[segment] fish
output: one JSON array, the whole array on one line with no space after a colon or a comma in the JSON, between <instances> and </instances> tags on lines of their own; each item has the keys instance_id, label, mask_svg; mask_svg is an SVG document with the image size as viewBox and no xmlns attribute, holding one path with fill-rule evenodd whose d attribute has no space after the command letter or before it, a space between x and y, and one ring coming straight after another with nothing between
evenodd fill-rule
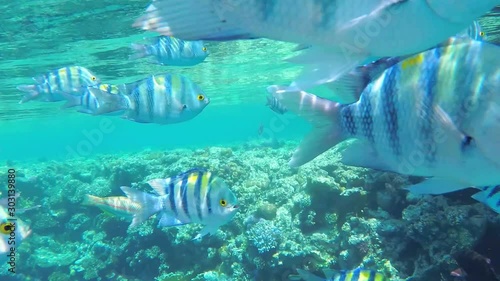
<instances>
[{"instance_id":1,"label":"fish","mask_svg":"<svg viewBox=\"0 0 500 281\"><path fill-rule=\"evenodd\" d=\"M78 96L65 93L60 94L68 101L61 108L70 108L80 106L77 112L94 115L120 115L124 112L116 106L122 104L123 104L125 98L120 86L108 84L101 84L97 86L84 87L83 94Z\"/></svg>"},{"instance_id":2,"label":"fish","mask_svg":"<svg viewBox=\"0 0 500 281\"><path fill-rule=\"evenodd\" d=\"M18 248L21 244L23 240L27 238L32 232L30 227L22 220L18 218L13 214L8 209L3 206L0 206L0 264L4 266L9 265L7 269L11 272L16 272L16 263Z\"/></svg>"},{"instance_id":3,"label":"fish","mask_svg":"<svg viewBox=\"0 0 500 281\"><path fill-rule=\"evenodd\" d=\"M157 227L162 227L177 226L192 223L196 223L204 225L203 229L198 233L194 239L199 239L208 234L212 234L221 226L231 221L239 209L239 204L236 196L222 179L216 176L206 169L194 168L169 178L163 179L152 179L147 182L154 190L155 194L143 192L123 185L121 189L129 199L143 206L139 211L135 213L130 227L134 227L145 221L154 214L159 214L160 219Z\"/></svg>"},{"instance_id":4,"label":"fish","mask_svg":"<svg viewBox=\"0 0 500 281\"><path fill-rule=\"evenodd\" d=\"M248 39L263 38L313 46L287 61L304 65L303 71L289 86L298 90L305 90L334 80L356 67L380 58L410 55L424 51L433 47L465 29L475 20L500 4L500 0L462 1L458 5L456 0L364 0L340 1L322 0L318 1L282 0L269 1L255 0L155 0L149 5L144 14L133 23L134 27L185 40L226 41Z\"/></svg>"},{"instance_id":5,"label":"fish","mask_svg":"<svg viewBox=\"0 0 500 281\"><path fill-rule=\"evenodd\" d=\"M453 255L454 258L457 262L460 267L456 270L452 271L451 276L458 277L462 280L471 281L481 280L479 281L500 281L500 278L499 278L491 265L491 261L487 258L476 252L472 250L463 250L458 252Z\"/></svg>"},{"instance_id":6,"label":"fish","mask_svg":"<svg viewBox=\"0 0 500 281\"><path fill-rule=\"evenodd\" d=\"M144 79L122 85L121 88L125 88L128 94L120 95L123 98L119 101L105 101L110 105L105 108L107 112L125 111L121 118L140 123L148 123L167 124L178 123L190 120L202 112L205 107L209 104L210 100L201 88L191 80L184 76L176 74L160 74L150 76Z\"/></svg>"},{"instance_id":7,"label":"fish","mask_svg":"<svg viewBox=\"0 0 500 281\"><path fill-rule=\"evenodd\" d=\"M473 39L473 40L477 40L482 41L487 40L488 37L487 37L480 24L479 21L476 20L465 30L458 34L456 35L459 36L467 36Z\"/></svg>"},{"instance_id":8,"label":"fish","mask_svg":"<svg viewBox=\"0 0 500 281\"><path fill-rule=\"evenodd\" d=\"M141 212L142 207L139 203L135 202L124 196L120 196L100 197L87 194L84 198L82 205L89 206L95 206L107 213L109 213L118 217L127 219L131 220L135 213Z\"/></svg>"},{"instance_id":9,"label":"fish","mask_svg":"<svg viewBox=\"0 0 500 281\"><path fill-rule=\"evenodd\" d=\"M496 185L494 186L490 186L476 187L482 191L480 191L472 195L471 197L476 200L490 207L491 209L500 214L500 185Z\"/></svg>"},{"instance_id":10,"label":"fish","mask_svg":"<svg viewBox=\"0 0 500 281\"><path fill-rule=\"evenodd\" d=\"M135 53L129 57L135 59L147 57L151 57L153 62L161 65L172 66L194 66L204 61L209 54L209 52L203 41L184 41L171 36L159 36L148 39L148 44L132 44L131 47Z\"/></svg>"},{"instance_id":11,"label":"fish","mask_svg":"<svg viewBox=\"0 0 500 281\"><path fill-rule=\"evenodd\" d=\"M65 100L61 93L64 93L76 95L81 95L83 91L83 86L93 86L100 83L100 79L95 74L85 67L77 66L68 66L53 70L39 76L33 77L35 84L31 85L21 85L17 86L17 89L26 93L18 104L21 104L35 99L40 101L53 102Z\"/></svg>"},{"instance_id":12,"label":"fish","mask_svg":"<svg viewBox=\"0 0 500 281\"><path fill-rule=\"evenodd\" d=\"M21 194L21 192L16 192L14 196L12 197L10 197L0 198L0 208L8 209L9 207L9 201L13 202L17 202L17 201ZM29 211L37 209L41 207L41 205L35 205L30 207L24 208L19 208L16 206L15 210L15 214L22 214L26 212L27 211Z\"/></svg>"},{"instance_id":13,"label":"fish","mask_svg":"<svg viewBox=\"0 0 500 281\"><path fill-rule=\"evenodd\" d=\"M283 114L287 112L287 109L275 98L269 95L267 97L267 101L266 106L267 106L273 111L279 114Z\"/></svg>"},{"instance_id":14,"label":"fish","mask_svg":"<svg viewBox=\"0 0 500 281\"><path fill-rule=\"evenodd\" d=\"M500 97L497 93L500 86L498 64L493 63L500 57L500 47L486 42L460 38L453 38L451 43L410 57L387 69L364 89L358 101L350 104L343 104L319 97L304 91L290 91L278 85L269 86L267 90L291 111L303 117L315 128L301 143L288 164L292 167L298 167L310 161L337 144L349 139L353 140L342 153L342 164L373 169L426 178L424 181L407 187L410 192L420 194L440 194L477 186L495 185L500 182L500 165L499 161L500 127Z\"/></svg>"},{"instance_id":15,"label":"fish","mask_svg":"<svg viewBox=\"0 0 500 281\"><path fill-rule=\"evenodd\" d=\"M326 279L315 275L305 270L297 269L298 274L302 280L309 281L388 281L388 279L381 273L374 270L370 270L359 268L352 270L346 270L338 271L327 269L323 269ZM289 280L298 280L292 276Z\"/></svg>"}]
</instances>

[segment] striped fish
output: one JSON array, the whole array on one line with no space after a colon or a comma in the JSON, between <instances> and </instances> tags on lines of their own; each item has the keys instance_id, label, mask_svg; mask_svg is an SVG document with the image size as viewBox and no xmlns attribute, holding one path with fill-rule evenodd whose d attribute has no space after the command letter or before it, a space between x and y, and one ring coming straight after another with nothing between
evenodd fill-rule
<instances>
[{"instance_id":1,"label":"striped fish","mask_svg":"<svg viewBox=\"0 0 500 281\"><path fill-rule=\"evenodd\" d=\"M98 85L100 83L100 79L88 69L80 66L70 66L59 68L39 76L33 77L33 79L36 83L32 85L21 85L17 87L17 89L26 93L19 103L21 104L34 99L42 101L54 102L64 100L64 98L60 92L75 95L81 95L83 91L81 87Z\"/></svg>"},{"instance_id":2,"label":"striped fish","mask_svg":"<svg viewBox=\"0 0 500 281\"><path fill-rule=\"evenodd\" d=\"M439 194L476 186L497 185L500 181L500 121L500 94L500 71L497 63L500 56L500 47L484 42L467 39L452 39L453 43L415 55L400 62L386 70L363 90L359 101L347 105L330 101L302 91L286 91L280 86L269 86L268 91L290 110L306 118L315 127L312 133L302 142L290 161L291 166L303 165L338 143L348 139L356 140L343 152L342 159L343 164L431 178L409 188L413 192L423 194Z\"/></svg>"},{"instance_id":3,"label":"striped fish","mask_svg":"<svg viewBox=\"0 0 500 281\"><path fill-rule=\"evenodd\" d=\"M17 213L12 213L9 209L3 206L0 206L0 264L4 265L11 261L8 255L11 254L11 248L13 247L18 248L21 244L23 240L29 236L32 232L30 228L25 222L15 216L16 221L11 221L12 215L16 216L14 215ZM11 232L15 232L15 238L16 239L12 240ZM17 252L13 254L17 254ZM15 264L15 258L14 261Z\"/></svg>"},{"instance_id":4,"label":"striped fish","mask_svg":"<svg viewBox=\"0 0 500 281\"><path fill-rule=\"evenodd\" d=\"M136 59L146 57L151 57L153 62L161 65L174 66L194 66L204 61L209 54L209 51L202 41L186 41L175 38L171 36L157 36L159 37L150 38L148 44L132 44L132 48L136 53L129 58Z\"/></svg>"},{"instance_id":5,"label":"striped fish","mask_svg":"<svg viewBox=\"0 0 500 281\"><path fill-rule=\"evenodd\" d=\"M497 185L493 186L488 186L480 187L481 191L471 196L474 198L474 199L488 206L495 211L495 212L500 213L500 185Z\"/></svg>"},{"instance_id":6,"label":"striped fish","mask_svg":"<svg viewBox=\"0 0 500 281\"><path fill-rule=\"evenodd\" d=\"M373 270L369 270L358 268L354 270L350 270L336 271L328 269L323 269L326 279L315 275L305 270L297 269L297 271L302 279L306 281L389 281L383 274Z\"/></svg>"},{"instance_id":7,"label":"striped fish","mask_svg":"<svg viewBox=\"0 0 500 281\"><path fill-rule=\"evenodd\" d=\"M126 107L125 98L121 91L121 86L106 84L99 84L98 86L88 87L84 87L83 94L78 96L64 93L60 94L68 101L61 108L68 108L78 106L80 106L79 112L87 114L98 115L104 114L109 115L118 115L123 114L119 107Z\"/></svg>"},{"instance_id":8,"label":"striped fish","mask_svg":"<svg viewBox=\"0 0 500 281\"><path fill-rule=\"evenodd\" d=\"M287 112L287 110L277 99L270 95L267 96L267 100L266 107L267 105L270 109L279 114L283 114Z\"/></svg>"},{"instance_id":9,"label":"striped fish","mask_svg":"<svg viewBox=\"0 0 500 281\"><path fill-rule=\"evenodd\" d=\"M142 207L140 211L135 214L130 227L134 227L146 220L154 214L159 213L160 217L158 227L165 226L174 226L192 223L196 223L204 225L204 227L195 239L200 238L206 234L213 233L222 225L230 221L234 216L238 210L238 201L236 197L223 180L215 176L210 172L204 169L192 169L178 175L165 179L155 179L148 181L149 185L153 188L156 194L145 193L126 186L121 187L122 191L133 201L138 202Z\"/></svg>"},{"instance_id":10,"label":"striped fish","mask_svg":"<svg viewBox=\"0 0 500 281\"><path fill-rule=\"evenodd\" d=\"M133 219L134 214L141 211L142 206L126 197L122 196L103 197L99 197L91 195L85 195L82 205L91 206L95 206L106 212L110 213L114 215L128 219Z\"/></svg>"},{"instance_id":11,"label":"striped fish","mask_svg":"<svg viewBox=\"0 0 500 281\"><path fill-rule=\"evenodd\" d=\"M473 21L485 14L499 4L499 0L460 1L449 1L399 0L361 0L339 1L326 0L304 1L276 0L272 1L254 0L243 1L239 0L155 0L146 10L144 15L137 19L133 25L142 29L187 40L225 41L258 38L258 37L314 46L289 61L306 66L301 74L292 84L303 90L332 81L356 67L372 60L387 57L410 55L429 49L464 29Z\"/></svg>"},{"instance_id":12,"label":"striped fish","mask_svg":"<svg viewBox=\"0 0 500 281\"><path fill-rule=\"evenodd\" d=\"M457 35L458 36L467 36L473 39L474 40L482 41L487 40L487 37L480 24L479 21L476 20L465 30Z\"/></svg>"},{"instance_id":13,"label":"striped fish","mask_svg":"<svg viewBox=\"0 0 500 281\"><path fill-rule=\"evenodd\" d=\"M141 123L150 123L167 124L183 122L191 119L197 116L209 104L210 100L201 88L185 76L174 74L162 74L151 76L145 79L130 83L124 86L129 94L124 96L124 101L116 104L114 109L110 108L109 111L125 110L125 114L122 118Z\"/></svg>"}]
</instances>

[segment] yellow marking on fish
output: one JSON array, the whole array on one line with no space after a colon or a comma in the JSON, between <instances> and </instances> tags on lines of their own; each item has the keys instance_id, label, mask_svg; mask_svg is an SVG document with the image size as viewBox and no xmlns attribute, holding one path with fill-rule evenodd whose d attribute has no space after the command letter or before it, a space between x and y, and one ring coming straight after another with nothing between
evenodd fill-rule
<instances>
[{"instance_id":1,"label":"yellow marking on fish","mask_svg":"<svg viewBox=\"0 0 500 281\"><path fill-rule=\"evenodd\" d=\"M172 92L177 92L181 87L182 82L180 76L176 75L172 75L171 78L171 86Z\"/></svg>"},{"instance_id":2,"label":"yellow marking on fish","mask_svg":"<svg viewBox=\"0 0 500 281\"><path fill-rule=\"evenodd\" d=\"M208 184L210 177L210 172L206 172L208 173L203 173L201 181L200 197L203 198L205 198L207 193L208 188Z\"/></svg>"},{"instance_id":3,"label":"yellow marking on fish","mask_svg":"<svg viewBox=\"0 0 500 281\"><path fill-rule=\"evenodd\" d=\"M422 53L407 59L402 62L402 68L403 70L409 67L421 64L424 60L424 54Z\"/></svg>"},{"instance_id":4,"label":"yellow marking on fish","mask_svg":"<svg viewBox=\"0 0 500 281\"><path fill-rule=\"evenodd\" d=\"M386 280L385 276L379 273L376 273L374 280L375 281L384 281Z\"/></svg>"},{"instance_id":5,"label":"yellow marking on fish","mask_svg":"<svg viewBox=\"0 0 500 281\"><path fill-rule=\"evenodd\" d=\"M193 173L189 175L188 180L188 184L193 184L193 186L196 182L198 178L198 173Z\"/></svg>"}]
</instances>

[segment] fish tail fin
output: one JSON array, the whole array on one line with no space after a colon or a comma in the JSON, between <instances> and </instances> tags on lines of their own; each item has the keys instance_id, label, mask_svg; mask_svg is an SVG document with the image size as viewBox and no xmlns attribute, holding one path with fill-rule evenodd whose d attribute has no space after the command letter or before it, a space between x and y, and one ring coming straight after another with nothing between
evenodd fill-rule
<instances>
[{"instance_id":1,"label":"fish tail fin","mask_svg":"<svg viewBox=\"0 0 500 281\"><path fill-rule=\"evenodd\" d=\"M98 115L110 113L128 109L129 107L127 100L124 94L113 94L102 91L100 89L92 87L88 88L92 95L94 95L99 104L99 108L93 112L94 115Z\"/></svg>"},{"instance_id":2,"label":"fish tail fin","mask_svg":"<svg viewBox=\"0 0 500 281\"><path fill-rule=\"evenodd\" d=\"M121 189L129 199L139 204L141 207L138 212L134 214L132 222L130 225L131 228L136 226L145 221L153 215L161 211L162 209L162 204L159 196L155 196L155 195L137 190L130 187L122 186Z\"/></svg>"},{"instance_id":3,"label":"fish tail fin","mask_svg":"<svg viewBox=\"0 0 500 281\"><path fill-rule=\"evenodd\" d=\"M83 199L81 204L85 206L94 206L98 204L98 203L102 201L102 198L95 196L87 194L86 194Z\"/></svg>"},{"instance_id":4,"label":"fish tail fin","mask_svg":"<svg viewBox=\"0 0 500 281\"><path fill-rule=\"evenodd\" d=\"M19 103L20 104L24 103L37 98L39 96L39 92L37 90L37 85L21 85L17 86L17 89L23 92L25 92L25 94Z\"/></svg>"},{"instance_id":5,"label":"fish tail fin","mask_svg":"<svg viewBox=\"0 0 500 281\"><path fill-rule=\"evenodd\" d=\"M133 54L129 56L129 60L134 60L138 59L143 58L149 55L148 46L144 44L131 43L131 49L132 49L134 53Z\"/></svg>"},{"instance_id":6,"label":"fish tail fin","mask_svg":"<svg viewBox=\"0 0 500 281\"><path fill-rule=\"evenodd\" d=\"M257 38L245 30L231 23L226 19L227 12L235 8L231 4L223 3L215 7L213 1L177 0L169 1L154 1L147 9L144 15L140 17L134 22L133 26L145 30L157 32L165 36L174 36L179 39L186 40L203 40L222 41L242 39L250 39ZM200 26L199 22L205 23Z\"/></svg>"},{"instance_id":7,"label":"fish tail fin","mask_svg":"<svg viewBox=\"0 0 500 281\"><path fill-rule=\"evenodd\" d=\"M345 139L342 133L342 129L340 123L340 114L341 104L318 97L312 94L302 91L288 90L288 87L274 85L267 88L268 92L280 102L289 110L306 119L313 126L313 130L303 140L293 155L289 165L293 167L298 167L312 160L333 146Z\"/></svg>"},{"instance_id":8,"label":"fish tail fin","mask_svg":"<svg viewBox=\"0 0 500 281\"><path fill-rule=\"evenodd\" d=\"M62 92L57 93L60 94L65 100L66 98L66 103L60 107L63 109L68 108L69 108L81 105L82 104L81 97L82 96L73 95L68 93Z\"/></svg>"},{"instance_id":9,"label":"fish tail fin","mask_svg":"<svg viewBox=\"0 0 500 281\"><path fill-rule=\"evenodd\" d=\"M472 195L471 197L479 202L484 203L488 202L487 201L488 196L487 187L483 187L485 188L479 188L482 189L482 190Z\"/></svg>"}]
</instances>

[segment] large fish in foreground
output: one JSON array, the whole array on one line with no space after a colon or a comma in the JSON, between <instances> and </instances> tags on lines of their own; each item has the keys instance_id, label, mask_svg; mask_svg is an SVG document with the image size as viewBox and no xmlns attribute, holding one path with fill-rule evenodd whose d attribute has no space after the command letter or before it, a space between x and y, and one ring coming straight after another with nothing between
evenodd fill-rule
<instances>
[{"instance_id":1,"label":"large fish in foreground","mask_svg":"<svg viewBox=\"0 0 500 281\"><path fill-rule=\"evenodd\" d=\"M18 248L23 240L31 234L31 230L29 226L24 222L15 216L13 221L12 218L7 206L0 204L0 268L7 270L11 268L14 264L14 268L16 263L19 259L18 254L19 253ZM7 265L12 259L14 263Z\"/></svg>"},{"instance_id":2,"label":"large fish in foreground","mask_svg":"<svg viewBox=\"0 0 500 281\"><path fill-rule=\"evenodd\" d=\"M293 280L316 281L388 281L388 279L381 273L374 270L363 269L361 268L357 268L353 270L346 270L338 271L327 269L323 269L324 275L325 273L325 278L320 277L313 274L305 270L297 269L297 273L298 272L301 279L298 279L294 277L288 279Z\"/></svg>"},{"instance_id":3,"label":"large fish in foreground","mask_svg":"<svg viewBox=\"0 0 500 281\"><path fill-rule=\"evenodd\" d=\"M47 101L50 102L61 101L65 99L62 94L63 93L75 95L81 95L83 91L83 87L96 85L100 83L100 79L88 69L80 66L69 66L56 69L32 78L37 83L32 85L21 85L17 87L17 89L26 93L19 103L24 103L31 100Z\"/></svg>"},{"instance_id":4,"label":"large fish in foreground","mask_svg":"<svg viewBox=\"0 0 500 281\"><path fill-rule=\"evenodd\" d=\"M152 194L133 189L129 187L123 186L121 188L128 198L142 207L135 213L130 227L133 227L143 222L153 215L158 213L160 217L159 226L175 226L193 223L198 223L205 226L195 238L196 239L208 234L212 234L221 226L232 220L239 208L238 201L236 197L223 180L215 176L210 172L204 169L192 169L178 175L165 179L155 179L148 181L149 185L153 188L156 194Z\"/></svg>"},{"instance_id":5,"label":"large fish in foreground","mask_svg":"<svg viewBox=\"0 0 500 281\"><path fill-rule=\"evenodd\" d=\"M272 1L252 0L154 0L143 16L136 20L133 26L186 40L211 40L222 41L263 37L276 40L298 43L313 46L289 61L307 65L302 74L292 85L304 90L313 86L333 81L341 75L355 67L383 57L411 55L431 48L450 37L464 30L476 19L500 4L500 0L339 0L308 1L304 0L278 0Z\"/></svg>"},{"instance_id":6,"label":"large fish in foreground","mask_svg":"<svg viewBox=\"0 0 500 281\"><path fill-rule=\"evenodd\" d=\"M479 41L451 39L450 44L424 52L406 59L389 68L367 86L361 94L359 101L347 105L320 98L304 91L287 91L278 86L269 86L268 91L290 110L307 119L314 127L313 131L304 139L290 161L290 166L300 166L310 161L328 149L347 139L356 139L342 154L342 162L347 165L370 168L430 178L410 188L412 192L438 194L475 186L497 185L500 181L500 72L498 64L500 57L500 47Z\"/></svg>"}]
</instances>

